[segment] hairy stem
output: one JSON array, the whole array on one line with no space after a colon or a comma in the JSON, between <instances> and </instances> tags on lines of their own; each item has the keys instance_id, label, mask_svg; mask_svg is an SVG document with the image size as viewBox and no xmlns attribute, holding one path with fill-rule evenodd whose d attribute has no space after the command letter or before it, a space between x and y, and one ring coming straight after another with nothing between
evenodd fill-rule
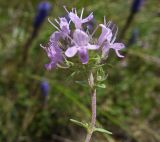
<instances>
[{"instance_id":1,"label":"hairy stem","mask_svg":"<svg viewBox=\"0 0 160 142\"><path fill-rule=\"evenodd\" d=\"M92 105L91 103L92 111L92 115L90 127L87 134L85 141L86 142L90 142L92 136L96 123L96 89L92 89L91 92L91 101Z\"/></svg>"}]
</instances>

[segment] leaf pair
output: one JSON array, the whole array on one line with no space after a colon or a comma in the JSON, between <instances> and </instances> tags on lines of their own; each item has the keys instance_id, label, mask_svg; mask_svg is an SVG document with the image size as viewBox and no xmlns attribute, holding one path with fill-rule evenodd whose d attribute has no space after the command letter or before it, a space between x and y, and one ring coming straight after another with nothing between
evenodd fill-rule
<instances>
[{"instance_id":1,"label":"leaf pair","mask_svg":"<svg viewBox=\"0 0 160 142\"><path fill-rule=\"evenodd\" d=\"M84 128L88 131L90 128L89 124L84 122L82 122L72 119L70 119L70 121L77 125L78 125ZM109 131L102 128L94 128L93 132L97 132L109 134L111 134L113 133Z\"/></svg>"}]
</instances>

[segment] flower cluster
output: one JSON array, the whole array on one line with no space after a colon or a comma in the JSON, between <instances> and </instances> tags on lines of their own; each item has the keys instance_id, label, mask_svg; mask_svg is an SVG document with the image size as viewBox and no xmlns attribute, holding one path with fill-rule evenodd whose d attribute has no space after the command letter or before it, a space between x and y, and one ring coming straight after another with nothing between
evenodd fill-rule
<instances>
[{"instance_id":1,"label":"flower cluster","mask_svg":"<svg viewBox=\"0 0 160 142\"><path fill-rule=\"evenodd\" d=\"M54 24L49 18L48 20L54 27L57 31L53 32L53 33L50 37L48 45L45 47L41 45L43 47L47 54L49 59L50 59L50 63L45 65L45 67L49 70L61 64L64 60L64 59L74 57L77 53L79 57L82 64L87 64L89 60L89 57L88 50L95 50L98 54L99 52L97 51L102 51L102 58L106 58L108 55L109 50L111 49L115 50L116 53L118 57L123 57L119 52L123 47L124 49L124 44L120 43L115 43L115 41L118 29L110 20L107 24L104 16L104 22L103 24L99 24L95 30L91 33L90 34L89 29L84 28L84 25L94 19L93 14L94 13L90 13L87 17L83 18L84 7L82 10L80 15L79 17L77 11L74 7L71 11L68 11L65 6L64 8L67 13L70 20L69 21L64 17L62 17L58 19L54 19L54 20L56 24ZM94 35L98 28L102 29L100 36L93 42Z\"/></svg>"}]
</instances>

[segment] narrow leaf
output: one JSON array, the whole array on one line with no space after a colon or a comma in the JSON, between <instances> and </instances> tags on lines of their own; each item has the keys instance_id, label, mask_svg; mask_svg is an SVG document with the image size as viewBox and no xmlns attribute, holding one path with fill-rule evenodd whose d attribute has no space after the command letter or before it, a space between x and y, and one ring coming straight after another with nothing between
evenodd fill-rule
<instances>
[{"instance_id":1,"label":"narrow leaf","mask_svg":"<svg viewBox=\"0 0 160 142\"><path fill-rule=\"evenodd\" d=\"M78 125L87 129L88 129L88 125L89 124L85 123L72 119L70 119L70 121L77 125Z\"/></svg>"},{"instance_id":2,"label":"narrow leaf","mask_svg":"<svg viewBox=\"0 0 160 142\"><path fill-rule=\"evenodd\" d=\"M99 132L108 134L112 134L113 133L109 131L102 128L94 128L95 133L96 131Z\"/></svg>"},{"instance_id":3,"label":"narrow leaf","mask_svg":"<svg viewBox=\"0 0 160 142\"><path fill-rule=\"evenodd\" d=\"M100 88L106 88L106 85L104 84L97 84L96 86Z\"/></svg>"}]
</instances>

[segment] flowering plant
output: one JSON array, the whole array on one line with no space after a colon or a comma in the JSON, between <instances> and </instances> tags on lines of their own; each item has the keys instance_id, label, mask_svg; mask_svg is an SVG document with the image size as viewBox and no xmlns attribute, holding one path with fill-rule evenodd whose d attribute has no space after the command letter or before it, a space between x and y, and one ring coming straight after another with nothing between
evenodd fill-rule
<instances>
[{"instance_id":1,"label":"flowering plant","mask_svg":"<svg viewBox=\"0 0 160 142\"><path fill-rule=\"evenodd\" d=\"M82 10L80 16L78 16L78 11L74 8L69 12L65 6L64 8L69 16L69 22L65 17L61 17L58 19L54 19L55 25L49 18L48 20L53 26L57 31L53 32L46 47L41 45L41 47L45 50L50 61L49 63L45 65L46 69L49 70L59 67L63 67L68 68L74 65L68 60L78 54L80 62L86 66L89 66L88 75L88 83L91 91L92 105L91 104L92 110L92 118L90 124L80 122L76 120L71 119L71 121L86 128L87 130L87 134L85 142L90 142L93 132L97 131L111 134L112 133L101 128L96 128L96 87L105 87L101 84L106 78L106 76L103 67L104 62L108 56L110 49L113 49L118 57L123 58L121 57L125 57L118 52L125 47L124 44L115 42L118 30L117 26L110 21L106 23L106 19L104 16L104 23L97 26L94 31L90 32L90 29L84 28L85 24L89 23L94 18L91 12L87 17L83 18L84 7ZM89 50L93 50L95 51L92 58L92 62L90 66L88 64L90 63L89 56ZM99 27L101 29L101 33L97 39L95 34Z\"/></svg>"}]
</instances>

